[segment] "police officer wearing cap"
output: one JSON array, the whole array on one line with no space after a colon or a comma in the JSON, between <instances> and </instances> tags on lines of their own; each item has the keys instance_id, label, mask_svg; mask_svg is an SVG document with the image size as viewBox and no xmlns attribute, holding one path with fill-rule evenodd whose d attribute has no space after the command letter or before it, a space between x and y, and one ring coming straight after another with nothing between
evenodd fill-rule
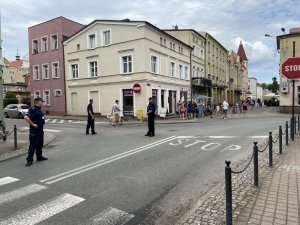
<instances>
[{"instance_id":1,"label":"police officer wearing cap","mask_svg":"<svg viewBox=\"0 0 300 225\"><path fill-rule=\"evenodd\" d=\"M148 123L148 131L145 135L145 136L154 137L155 135L154 123L155 117L155 105L153 101L153 99L151 96L149 99L149 103L147 107Z\"/></svg>"},{"instance_id":2,"label":"police officer wearing cap","mask_svg":"<svg viewBox=\"0 0 300 225\"><path fill-rule=\"evenodd\" d=\"M44 115L41 109L43 105L43 99L39 97L38 97L34 99L34 106L30 109L29 109L24 118L24 119L30 126L30 130L29 143L30 141L28 152L28 157L26 158L27 162L26 166L31 166L33 162L33 158L35 152L37 161L43 161L49 159L42 155L42 150L44 139L44 134L43 127L45 123L45 120Z\"/></svg>"}]
</instances>

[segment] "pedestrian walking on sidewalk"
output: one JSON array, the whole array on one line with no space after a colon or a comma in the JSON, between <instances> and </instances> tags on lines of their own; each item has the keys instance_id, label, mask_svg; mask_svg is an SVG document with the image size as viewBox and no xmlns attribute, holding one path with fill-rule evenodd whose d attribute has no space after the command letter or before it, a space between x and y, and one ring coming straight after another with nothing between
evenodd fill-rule
<instances>
[{"instance_id":1,"label":"pedestrian walking on sidewalk","mask_svg":"<svg viewBox=\"0 0 300 225\"><path fill-rule=\"evenodd\" d=\"M149 103L147 108L148 122L148 131L145 135L145 136L154 137L155 135L154 121L155 119L155 105L153 101L153 99L151 96L149 99Z\"/></svg>"},{"instance_id":2,"label":"pedestrian walking on sidewalk","mask_svg":"<svg viewBox=\"0 0 300 225\"><path fill-rule=\"evenodd\" d=\"M43 161L49 159L42 155L42 150L44 142L44 134L43 127L45 123L45 120L44 115L41 109L43 105L43 99L39 97L38 97L34 99L34 106L30 109L28 111L24 117L24 119L30 126L29 142L28 154L27 159L26 157L27 162L26 166L31 166L33 162L33 157L35 152L37 161Z\"/></svg>"},{"instance_id":3,"label":"pedestrian walking on sidewalk","mask_svg":"<svg viewBox=\"0 0 300 225\"><path fill-rule=\"evenodd\" d=\"M226 99L225 99L222 105L223 107L223 109L224 117L222 118L227 119L227 116L229 105Z\"/></svg>"},{"instance_id":4,"label":"pedestrian walking on sidewalk","mask_svg":"<svg viewBox=\"0 0 300 225\"><path fill-rule=\"evenodd\" d=\"M86 129L86 135L90 134L89 133L89 129L91 128L91 131L93 135L96 134L94 126L95 126L94 116L93 107L93 99L90 99L87 108L88 117Z\"/></svg>"}]
</instances>

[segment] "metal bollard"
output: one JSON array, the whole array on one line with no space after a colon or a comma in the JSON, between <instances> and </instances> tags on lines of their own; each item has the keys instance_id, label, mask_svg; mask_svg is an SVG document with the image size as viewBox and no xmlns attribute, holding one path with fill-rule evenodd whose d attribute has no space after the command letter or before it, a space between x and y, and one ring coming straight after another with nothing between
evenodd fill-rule
<instances>
[{"instance_id":1,"label":"metal bollard","mask_svg":"<svg viewBox=\"0 0 300 225\"><path fill-rule=\"evenodd\" d=\"M297 119L295 115L294 120L294 134L296 134L297 128Z\"/></svg>"},{"instance_id":2,"label":"metal bollard","mask_svg":"<svg viewBox=\"0 0 300 225\"><path fill-rule=\"evenodd\" d=\"M225 161L226 165L225 170L225 183L226 201L226 225L232 225L232 186L231 173L231 169L230 165L231 161Z\"/></svg>"},{"instance_id":3,"label":"metal bollard","mask_svg":"<svg viewBox=\"0 0 300 225\"><path fill-rule=\"evenodd\" d=\"M256 186L256 188L259 184L258 168L258 149L257 142L254 142L253 151L253 155L254 159L253 157L254 169L254 186Z\"/></svg>"},{"instance_id":4,"label":"metal bollard","mask_svg":"<svg viewBox=\"0 0 300 225\"><path fill-rule=\"evenodd\" d=\"M17 129L15 124L14 126L14 148L16 151L17 147Z\"/></svg>"},{"instance_id":5,"label":"metal bollard","mask_svg":"<svg viewBox=\"0 0 300 225\"><path fill-rule=\"evenodd\" d=\"M294 117L291 117L290 122L290 132L291 140L294 141Z\"/></svg>"},{"instance_id":6,"label":"metal bollard","mask_svg":"<svg viewBox=\"0 0 300 225\"><path fill-rule=\"evenodd\" d=\"M298 115L298 131L300 131L300 115Z\"/></svg>"},{"instance_id":7,"label":"metal bollard","mask_svg":"<svg viewBox=\"0 0 300 225\"><path fill-rule=\"evenodd\" d=\"M288 121L286 121L286 145L288 145Z\"/></svg>"},{"instance_id":8,"label":"metal bollard","mask_svg":"<svg viewBox=\"0 0 300 225\"><path fill-rule=\"evenodd\" d=\"M269 132L269 167L272 167L273 166L272 157L272 143L273 145L272 136L272 132Z\"/></svg>"},{"instance_id":9,"label":"metal bollard","mask_svg":"<svg viewBox=\"0 0 300 225\"><path fill-rule=\"evenodd\" d=\"M279 126L279 153L282 154L282 128L283 127Z\"/></svg>"}]
</instances>

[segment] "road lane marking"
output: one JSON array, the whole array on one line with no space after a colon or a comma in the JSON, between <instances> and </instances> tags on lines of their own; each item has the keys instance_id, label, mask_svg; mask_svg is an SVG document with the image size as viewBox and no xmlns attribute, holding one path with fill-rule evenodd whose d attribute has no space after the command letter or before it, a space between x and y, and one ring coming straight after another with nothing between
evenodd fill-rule
<instances>
[{"instance_id":1,"label":"road lane marking","mask_svg":"<svg viewBox=\"0 0 300 225\"><path fill-rule=\"evenodd\" d=\"M59 124L60 123L64 123L64 120L60 120Z\"/></svg>"},{"instance_id":2,"label":"road lane marking","mask_svg":"<svg viewBox=\"0 0 300 225\"><path fill-rule=\"evenodd\" d=\"M0 225L5 225L9 224L18 225L33 225L45 220L67 209L80 203L86 199L84 199L67 193L62 195L61 195L54 199L25 211L0 221Z\"/></svg>"},{"instance_id":3,"label":"road lane marking","mask_svg":"<svg viewBox=\"0 0 300 225\"><path fill-rule=\"evenodd\" d=\"M237 138L237 136L208 136L208 138L215 139L220 139L233 138Z\"/></svg>"},{"instance_id":4,"label":"road lane marking","mask_svg":"<svg viewBox=\"0 0 300 225\"><path fill-rule=\"evenodd\" d=\"M261 139L268 138L268 136L251 136L247 138L254 139Z\"/></svg>"},{"instance_id":5,"label":"road lane marking","mask_svg":"<svg viewBox=\"0 0 300 225\"><path fill-rule=\"evenodd\" d=\"M30 185L17 189L1 194L0 195L0 204L3 204L26 196L40 191L47 188L47 187L41 185L35 184L31 184L33 185Z\"/></svg>"},{"instance_id":6,"label":"road lane marking","mask_svg":"<svg viewBox=\"0 0 300 225\"><path fill-rule=\"evenodd\" d=\"M52 119L54 120L50 123L56 123L57 119Z\"/></svg>"},{"instance_id":7,"label":"road lane marking","mask_svg":"<svg viewBox=\"0 0 300 225\"><path fill-rule=\"evenodd\" d=\"M205 141L200 140L196 140L192 143L184 146L186 148L187 148L197 144L200 143L207 142Z\"/></svg>"},{"instance_id":8,"label":"road lane marking","mask_svg":"<svg viewBox=\"0 0 300 225\"><path fill-rule=\"evenodd\" d=\"M133 215L117 209L111 207L107 209L98 214L90 219L88 225L122 225L126 223L133 218L134 218L134 215Z\"/></svg>"},{"instance_id":9,"label":"road lane marking","mask_svg":"<svg viewBox=\"0 0 300 225\"><path fill-rule=\"evenodd\" d=\"M11 177L4 177L0 179L0 186L1 186L11 183L18 181L19 179Z\"/></svg>"},{"instance_id":10,"label":"road lane marking","mask_svg":"<svg viewBox=\"0 0 300 225\"><path fill-rule=\"evenodd\" d=\"M98 161L79 167L54 176L41 180L39 181L47 184L51 184L62 180L76 175L93 169L104 165L115 161L135 154L146 150L154 147L168 142L177 138L176 136L171 136L171 137L157 141L153 143L124 152Z\"/></svg>"}]
</instances>

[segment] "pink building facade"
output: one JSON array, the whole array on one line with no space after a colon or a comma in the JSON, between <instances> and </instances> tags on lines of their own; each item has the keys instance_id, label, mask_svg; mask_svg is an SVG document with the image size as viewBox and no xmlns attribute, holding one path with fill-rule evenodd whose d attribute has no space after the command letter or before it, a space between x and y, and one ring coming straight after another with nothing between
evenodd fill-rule
<instances>
[{"instance_id":1,"label":"pink building facade","mask_svg":"<svg viewBox=\"0 0 300 225\"><path fill-rule=\"evenodd\" d=\"M29 83L29 87L31 95L31 101L33 104L33 99L38 96L43 98L45 102L44 105L44 112L48 115L56 115L61 116L66 115L66 106L65 83L65 75L64 60L63 43L66 39L84 27L84 25L78 23L62 17L59 17L28 28L29 52L30 72Z\"/></svg>"}]
</instances>

